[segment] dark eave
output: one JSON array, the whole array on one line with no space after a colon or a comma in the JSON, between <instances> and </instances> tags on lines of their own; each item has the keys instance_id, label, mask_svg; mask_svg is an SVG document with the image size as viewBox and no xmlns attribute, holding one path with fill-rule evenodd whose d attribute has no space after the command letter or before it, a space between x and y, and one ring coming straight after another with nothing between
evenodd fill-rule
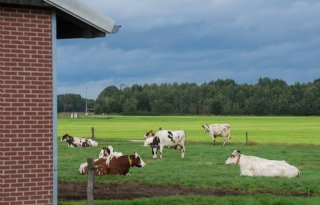
<instances>
[{"instance_id":1,"label":"dark eave","mask_svg":"<svg viewBox=\"0 0 320 205\"><path fill-rule=\"evenodd\" d=\"M94 10L83 4L78 0L0 0L0 4L5 4L25 6L31 6L52 8L56 11L57 17L57 39L74 38L88 38L103 37L109 34L117 32L120 26L116 25L112 19L106 16L102 15Z\"/></svg>"}]
</instances>

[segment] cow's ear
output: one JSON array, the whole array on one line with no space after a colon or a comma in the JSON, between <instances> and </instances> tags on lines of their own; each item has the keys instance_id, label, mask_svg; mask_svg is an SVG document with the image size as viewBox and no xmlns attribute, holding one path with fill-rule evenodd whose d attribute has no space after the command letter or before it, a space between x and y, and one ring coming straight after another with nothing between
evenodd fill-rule
<instances>
[{"instance_id":1,"label":"cow's ear","mask_svg":"<svg viewBox=\"0 0 320 205\"><path fill-rule=\"evenodd\" d=\"M237 152L237 153L241 154L240 150L236 150Z\"/></svg>"}]
</instances>

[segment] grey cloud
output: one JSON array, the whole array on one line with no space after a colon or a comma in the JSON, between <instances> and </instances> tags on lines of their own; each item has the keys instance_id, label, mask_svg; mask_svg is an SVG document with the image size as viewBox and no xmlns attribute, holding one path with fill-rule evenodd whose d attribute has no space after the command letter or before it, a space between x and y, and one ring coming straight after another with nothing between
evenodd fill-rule
<instances>
[{"instance_id":1,"label":"grey cloud","mask_svg":"<svg viewBox=\"0 0 320 205\"><path fill-rule=\"evenodd\" d=\"M290 83L298 81L303 82L312 80L320 76L320 64L317 57L320 52L320 1L278 0L241 0L202 0L198 1L190 0L183 1L167 0L160 1L156 0L93 0L87 1L81 0L85 3L112 17L118 23L124 25L119 32L103 39L66 41L58 42L58 77L60 92L76 90L83 93L84 86L92 87L96 96L102 90L107 86L112 84L119 85L123 83L129 85L136 83L189 82L203 83L220 78L230 78L242 83L249 83L256 82L259 77L266 76L283 79Z\"/></svg>"}]
</instances>

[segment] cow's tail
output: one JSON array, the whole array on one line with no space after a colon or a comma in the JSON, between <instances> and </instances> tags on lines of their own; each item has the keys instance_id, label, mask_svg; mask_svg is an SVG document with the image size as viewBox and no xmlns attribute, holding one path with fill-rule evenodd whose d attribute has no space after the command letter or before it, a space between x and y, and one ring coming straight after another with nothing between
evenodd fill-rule
<instances>
[{"instance_id":1,"label":"cow's tail","mask_svg":"<svg viewBox=\"0 0 320 205\"><path fill-rule=\"evenodd\" d=\"M186 132L185 133L185 137L187 145L188 144L188 140Z\"/></svg>"}]
</instances>

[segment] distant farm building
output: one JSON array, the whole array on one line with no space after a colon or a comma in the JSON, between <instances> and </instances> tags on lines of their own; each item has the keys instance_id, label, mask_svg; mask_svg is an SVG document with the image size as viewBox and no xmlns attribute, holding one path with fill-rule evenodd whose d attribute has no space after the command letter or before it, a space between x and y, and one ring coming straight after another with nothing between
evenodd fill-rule
<instances>
[{"instance_id":1,"label":"distant farm building","mask_svg":"<svg viewBox=\"0 0 320 205\"><path fill-rule=\"evenodd\" d=\"M55 50L55 39L74 38L87 38L102 37L119 29L111 19L98 14L82 4L77 0L0 0L0 50L0 71L1 75L0 84L0 110L1 114L0 151L1 156L0 165L0 204L12 205L29 204L57 204L57 156L56 109Z\"/></svg>"}]
</instances>

